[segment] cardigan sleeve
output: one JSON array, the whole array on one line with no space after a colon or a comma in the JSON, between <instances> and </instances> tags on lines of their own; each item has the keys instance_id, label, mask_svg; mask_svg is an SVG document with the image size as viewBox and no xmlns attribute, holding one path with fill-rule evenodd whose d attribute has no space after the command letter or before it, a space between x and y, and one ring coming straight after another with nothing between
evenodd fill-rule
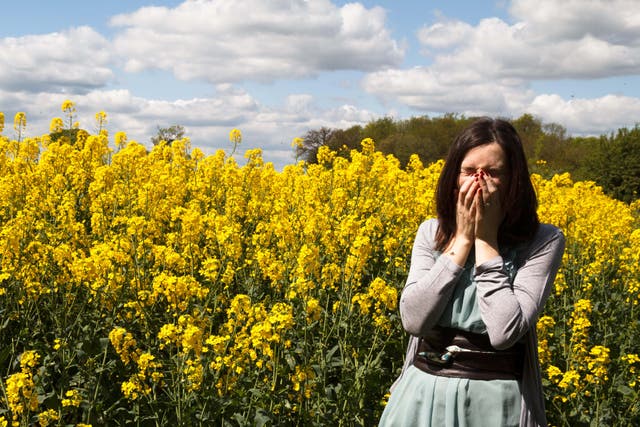
<instances>
[{"instance_id":1,"label":"cardigan sleeve","mask_svg":"<svg viewBox=\"0 0 640 427\"><path fill-rule=\"evenodd\" d=\"M509 275L503 259L498 256L476 267L475 274L478 302L482 319L486 326L491 344L495 349L504 349L512 346L534 327L548 297L561 262L565 243L564 234L557 228L547 224L541 224L535 237L524 254L523 261L511 283Z\"/></svg>"},{"instance_id":2,"label":"cardigan sleeve","mask_svg":"<svg viewBox=\"0 0 640 427\"><path fill-rule=\"evenodd\" d=\"M445 308L463 271L462 267L453 262L450 257L442 256L435 249L435 235L437 228L437 220L431 219L421 224L416 235L412 251L410 268L406 284L401 295L399 308L404 329L413 336L422 336L435 325Z\"/></svg>"}]
</instances>

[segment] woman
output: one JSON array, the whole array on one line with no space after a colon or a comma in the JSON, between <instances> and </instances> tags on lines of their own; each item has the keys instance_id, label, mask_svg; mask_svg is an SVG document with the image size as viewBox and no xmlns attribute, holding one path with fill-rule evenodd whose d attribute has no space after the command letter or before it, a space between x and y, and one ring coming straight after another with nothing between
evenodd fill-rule
<instances>
[{"instance_id":1,"label":"woman","mask_svg":"<svg viewBox=\"0 0 640 427\"><path fill-rule=\"evenodd\" d=\"M411 335L403 372L392 388L391 396L380 421L380 426L546 426L546 421L537 351L536 322L550 291L564 251L564 236L556 227L538 222L537 199L531 182L521 141L513 126L504 120L484 118L474 122L455 139L439 179L436 196L438 218L429 220L420 225L414 244L408 278L401 296L400 310L403 327Z\"/></svg>"}]
</instances>

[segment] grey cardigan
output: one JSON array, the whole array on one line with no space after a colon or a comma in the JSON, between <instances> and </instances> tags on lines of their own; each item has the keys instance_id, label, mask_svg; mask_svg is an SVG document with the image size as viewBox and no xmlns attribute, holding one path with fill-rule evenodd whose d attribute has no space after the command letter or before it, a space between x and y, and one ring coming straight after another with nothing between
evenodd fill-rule
<instances>
[{"instance_id":1,"label":"grey cardigan","mask_svg":"<svg viewBox=\"0 0 640 427\"><path fill-rule=\"evenodd\" d=\"M520 425L524 427L546 426L546 421L537 346L536 325L538 317L550 292L563 255L565 242L564 235L557 227L547 224L541 224L531 242L518 252L517 258L519 267L511 284L501 256L496 257L476 267L475 276L478 302L482 319L486 326L491 344L497 349L507 349L520 340L524 341L526 346L525 363L521 385L522 399ZM409 274L401 296L399 308L404 329L411 335L402 375L411 363L417 347L418 337L433 327L443 312L463 271L462 267L453 262L449 256L442 256L435 249L435 236L438 225L436 218L421 223L414 243Z\"/></svg>"}]
</instances>

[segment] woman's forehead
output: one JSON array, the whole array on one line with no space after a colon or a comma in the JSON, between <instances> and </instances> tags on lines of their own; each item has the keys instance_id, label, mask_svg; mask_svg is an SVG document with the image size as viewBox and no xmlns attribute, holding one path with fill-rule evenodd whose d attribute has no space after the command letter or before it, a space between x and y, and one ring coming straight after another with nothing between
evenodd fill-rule
<instances>
[{"instance_id":1,"label":"woman's forehead","mask_svg":"<svg viewBox=\"0 0 640 427\"><path fill-rule=\"evenodd\" d=\"M471 149L466 153L461 163L461 167L481 168L485 168L489 167L494 168L499 168L506 165L506 156L504 151L500 145L494 142L478 146Z\"/></svg>"}]
</instances>

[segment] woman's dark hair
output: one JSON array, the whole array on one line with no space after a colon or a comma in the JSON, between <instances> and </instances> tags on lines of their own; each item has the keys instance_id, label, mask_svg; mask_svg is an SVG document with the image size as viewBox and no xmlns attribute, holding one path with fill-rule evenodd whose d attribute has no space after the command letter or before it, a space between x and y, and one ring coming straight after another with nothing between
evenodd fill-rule
<instances>
[{"instance_id":1,"label":"woman's dark hair","mask_svg":"<svg viewBox=\"0 0 640 427\"><path fill-rule=\"evenodd\" d=\"M436 203L439 226L436 236L436 249L444 250L456 231L456 212L458 180L462 162L469 150L476 147L494 142L500 145L506 155L506 178L505 193L502 197L505 217L498 231L499 244L512 244L531 239L537 230L539 223L537 212L538 203L534 188L531 182L526 159L521 140L513 126L504 119L480 118L472 123L457 136L449 150L447 158L439 179L436 192Z\"/></svg>"}]
</instances>

